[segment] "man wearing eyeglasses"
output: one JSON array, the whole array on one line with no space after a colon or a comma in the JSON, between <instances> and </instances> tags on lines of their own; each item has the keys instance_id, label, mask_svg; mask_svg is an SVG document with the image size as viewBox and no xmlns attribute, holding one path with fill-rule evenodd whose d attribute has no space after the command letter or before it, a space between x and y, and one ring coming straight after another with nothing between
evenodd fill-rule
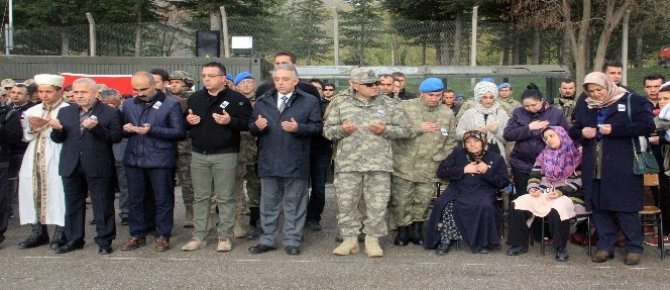
<instances>
[{"instance_id":1,"label":"man wearing eyeglasses","mask_svg":"<svg viewBox=\"0 0 670 290\"><path fill-rule=\"evenodd\" d=\"M331 83L325 83L324 85L323 94L323 98L328 101L332 100L335 94L335 85Z\"/></svg>"},{"instance_id":2,"label":"man wearing eyeglasses","mask_svg":"<svg viewBox=\"0 0 670 290\"><path fill-rule=\"evenodd\" d=\"M379 238L388 234L385 218L390 195L390 182L393 169L392 139L407 138L410 132L406 127L407 121L403 113L392 99L379 93L376 74L373 70L366 68L353 68L350 74L350 89L347 94L340 94L330 104L324 126L324 136L332 141L337 141L335 160L335 184L338 207L338 224L344 241L332 253L342 257L358 251L358 236L361 228L360 213L358 206L361 194L366 203L367 214L364 221L365 246L368 257L383 257L383 251L379 244Z\"/></svg>"},{"instance_id":3,"label":"man wearing eyeglasses","mask_svg":"<svg viewBox=\"0 0 670 290\"><path fill-rule=\"evenodd\" d=\"M207 237L209 233L207 226L210 216L211 197L214 196L219 210L219 222L217 227L218 237L217 252L231 252L235 214L234 208L235 204L233 191L241 139L240 131L248 131L248 122L252 109L250 101L242 94L226 87L226 67L222 64L214 61L203 65L201 73L204 89L194 93L188 98L186 120L188 125L192 145L191 170L194 193L194 230L192 239L180 249L187 251L194 251L205 247L207 243Z\"/></svg>"}]
</instances>

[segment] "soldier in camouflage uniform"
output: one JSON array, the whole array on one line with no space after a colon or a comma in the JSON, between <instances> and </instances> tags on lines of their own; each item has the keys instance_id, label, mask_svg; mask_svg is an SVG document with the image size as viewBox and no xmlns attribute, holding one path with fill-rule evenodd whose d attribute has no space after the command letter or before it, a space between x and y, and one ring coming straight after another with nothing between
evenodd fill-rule
<instances>
[{"instance_id":1,"label":"soldier in camouflage uniform","mask_svg":"<svg viewBox=\"0 0 670 290\"><path fill-rule=\"evenodd\" d=\"M452 151L457 139L455 137L456 120L452 111L448 108L441 105L444 87L442 81L436 78L428 78L422 82L419 88L420 98L404 101L399 105L408 121L411 138L393 140L393 172L391 188L391 202L393 206L395 222L398 226L398 232L393 244L400 246L406 246L410 241L416 244L421 244L423 227L429 204L434 192L434 187L437 180L435 174L439 165Z\"/></svg>"},{"instance_id":2,"label":"soldier in camouflage uniform","mask_svg":"<svg viewBox=\"0 0 670 290\"><path fill-rule=\"evenodd\" d=\"M234 188L235 206L236 217L233 231L236 238L247 237L247 231L243 224L243 217L247 212L247 207L250 215L249 224L255 229L248 237L255 238L259 235L257 223L260 217L260 181L256 172L257 150L256 137L252 136L247 130L241 133L241 139L239 157L236 174L236 179ZM255 102L255 90L256 88L253 76L248 72L241 72L234 79L235 90L239 92L249 99L253 105ZM246 194L249 198L248 203L245 197L245 191L244 182L246 178Z\"/></svg>"},{"instance_id":3,"label":"soldier in camouflage uniform","mask_svg":"<svg viewBox=\"0 0 670 290\"><path fill-rule=\"evenodd\" d=\"M182 197L185 209L185 218L184 227L190 228L193 227L193 201L194 199L190 168L191 158L191 141L187 138L178 142L178 153L177 168L176 172L181 185ZM187 100L192 92L190 89L193 85L194 81L191 75L184 71L173 71L169 77L170 84L169 91L177 98Z\"/></svg>"},{"instance_id":4,"label":"soldier in camouflage uniform","mask_svg":"<svg viewBox=\"0 0 670 290\"><path fill-rule=\"evenodd\" d=\"M521 103L512 97L512 86L508 83L503 83L498 86L498 93L499 98L498 99L500 107L509 115L507 116L511 116L514 109L521 106Z\"/></svg>"},{"instance_id":5,"label":"soldier in camouflage uniform","mask_svg":"<svg viewBox=\"0 0 670 290\"><path fill-rule=\"evenodd\" d=\"M554 106L555 106L563 111L567 119L569 125L573 124L572 123L572 116L575 106L575 84L574 80L570 79L566 79L561 81L560 88L560 96L554 100Z\"/></svg>"},{"instance_id":6,"label":"soldier in camouflage uniform","mask_svg":"<svg viewBox=\"0 0 670 290\"><path fill-rule=\"evenodd\" d=\"M379 237L386 235L388 230L385 220L386 210L390 196L390 174L393 169L392 144L390 140L409 137L409 131L405 126L407 122L404 115L390 98L380 95L377 86L377 77L373 70L366 68L354 68L351 72L350 84L351 90L348 96L342 95L331 102L324 127L324 136L331 141L338 141L335 158L335 184L338 207L338 223L344 241L332 252L336 255L347 255L358 251L357 237L361 229L360 213L357 207L361 197L366 200L367 216L364 221L365 245L368 257L383 257L383 252L379 244Z\"/></svg>"}]
</instances>

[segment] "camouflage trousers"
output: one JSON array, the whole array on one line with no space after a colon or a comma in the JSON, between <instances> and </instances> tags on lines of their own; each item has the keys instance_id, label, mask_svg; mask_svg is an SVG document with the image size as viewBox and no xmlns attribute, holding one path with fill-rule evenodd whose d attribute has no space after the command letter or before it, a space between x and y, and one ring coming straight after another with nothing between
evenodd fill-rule
<instances>
[{"instance_id":1,"label":"camouflage trousers","mask_svg":"<svg viewBox=\"0 0 670 290\"><path fill-rule=\"evenodd\" d=\"M180 183L181 187L182 197L184 205L186 209L192 211L194 197L192 179L190 166L191 162L191 145L190 140L182 140L178 142L178 156L176 173Z\"/></svg>"},{"instance_id":2,"label":"camouflage trousers","mask_svg":"<svg viewBox=\"0 0 670 290\"><path fill-rule=\"evenodd\" d=\"M242 215L247 213L247 208L256 207L260 207L260 181L257 175L254 164L250 164L246 165L241 163L238 163L234 188L235 206L235 211L236 215ZM244 187L246 178L246 187ZM246 194L244 193L246 188ZM248 196L248 202L246 201Z\"/></svg>"},{"instance_id":3,"label":"camouflage trousers","mask_svg":"<svg viewBox=\"0 0 670 290\"><path fill-rule=\"evenodd\" d=\"M367 235L373 237L379 237L387 235L388 231L385 219L388 204L390 196L390 173L377 171L375 172L344 172L335 174L334 185L336 190L336 194L338 209L337 218L342 237L347 237L356 236L360 233L362 213L359 208L359 202L362 198L365 202L366 216L363 222L364 227L363 232Z\"/></svg>"},{"instance_id":4,"label":"camouflage trousers","mask_svg":"<svg viewBox=\"0 0 670 290\"><path fill-rule=\"evenodd\" d=\"M432 196L433 198L435 183L425 183L413 182L393 175L391 186L391 202L394 212L393 216L398 226L407 226L415 222L421 222L426 220L426 216Z\"/></svg>"}]
</instances>

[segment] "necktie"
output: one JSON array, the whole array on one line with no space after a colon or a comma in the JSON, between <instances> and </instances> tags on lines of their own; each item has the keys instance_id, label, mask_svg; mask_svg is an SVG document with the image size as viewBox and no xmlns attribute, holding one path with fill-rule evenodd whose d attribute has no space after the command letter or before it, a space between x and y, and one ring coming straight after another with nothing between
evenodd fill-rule
<instances>
[{"instance_id":1,"label":"necktie","mask_svg":"<svg viewBox=\"0 0 670 290\"><path fill-rule=\"evenodd\" d=\"M280 113L284 111L286 109L288 98L287 96L282 96L279 108Z\"/></svg>"}]
</instances>

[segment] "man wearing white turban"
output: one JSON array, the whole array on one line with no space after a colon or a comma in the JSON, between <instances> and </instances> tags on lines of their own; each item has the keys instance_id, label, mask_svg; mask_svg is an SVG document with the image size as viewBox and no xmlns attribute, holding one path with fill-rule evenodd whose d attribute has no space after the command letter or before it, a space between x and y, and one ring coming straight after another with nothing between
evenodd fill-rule
<instances>
[{"instance_id":1,"label":"man wearing white turban","mask_svg":"<svg viewBox=\"0 0 670 290\"><path fill-rule=\"evenodd\" d=\"M63 184L58 172L60 153L62 145L54 142L49 138L52 130L51 121L55 120L60 109L69 105L63 101L62 95L64 78L58 75L40 74L34 77L37 87L37 91L42 103L28 109L22 122L24 139L29 144L24 156L19 174L19 211L21 224L31 224L33 228L31 235L18 246L22 249L28 249L49 243L49 238L46 224L57 225L50 246L53 250L65 242L63 231L65 212L65 205Z\"/></svg>"}]
</instances>

